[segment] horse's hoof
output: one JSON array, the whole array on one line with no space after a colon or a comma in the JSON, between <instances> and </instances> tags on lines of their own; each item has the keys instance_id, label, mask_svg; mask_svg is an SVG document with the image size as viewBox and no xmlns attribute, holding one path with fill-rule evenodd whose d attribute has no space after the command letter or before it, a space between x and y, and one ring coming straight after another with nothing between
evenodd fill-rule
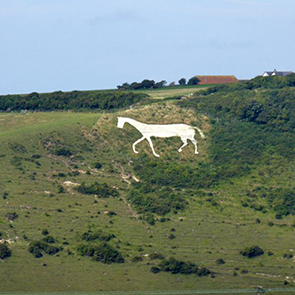
<instances>
[{"instance_id":1,"label":"horse's hoof","mask_svg":"<svg viewBox=\"0 0 295 295\"><path fill-rule=\"evenodd\" d=\"M139 152L134 150L134 153L138 153Z\"/></svg>"},{"instance_id":2,"label":"horse's hoof","mask_svg":"<svg viewBox=\"0 0 295 295\"><path fill-rule=\"evenodd\" d=\"M195 154L199 154L199 152L195 152Z\"/></svg>"},{"instance_id":3,"label":"horse's hoof","mask_svg":"<svg viewBox=\"0 0 295 295\"><path fill-rule=\"evenodd\" d=\"M180 148L178 151L179 153L183 151L181 150Z\"/></svg>"},{"instance_id":4,"label":"horse's hoof","mask_svg":"<svg viewBox=\"0 0 295 295\"><path fill-rule=\"evenodd\" d=\"M153 154L157 157L161 157L157 154Z\"/></svg>"}]
</instances>

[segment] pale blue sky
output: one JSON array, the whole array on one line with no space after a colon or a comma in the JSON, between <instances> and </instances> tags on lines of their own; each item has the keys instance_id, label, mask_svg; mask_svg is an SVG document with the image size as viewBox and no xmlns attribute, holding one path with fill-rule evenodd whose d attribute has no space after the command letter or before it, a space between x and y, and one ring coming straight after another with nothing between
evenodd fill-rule
<instances>
[{"instance_id":1,"label":"pale blue sky","mask_svg":"<svg viewBox=\"0 0 295 295\"><path fill-rule=\"evenodd\" d=\"M124 82L140 81L146 78L157 80L178 81L181 77L189 78L195 75L205 75L232 74L239 78L251 78L262 73L266 70L295 70L295 0L112 0L0 0L0 94L39 92L62 90L102 89L113 88Z\"/></svg>"}]
</instances>

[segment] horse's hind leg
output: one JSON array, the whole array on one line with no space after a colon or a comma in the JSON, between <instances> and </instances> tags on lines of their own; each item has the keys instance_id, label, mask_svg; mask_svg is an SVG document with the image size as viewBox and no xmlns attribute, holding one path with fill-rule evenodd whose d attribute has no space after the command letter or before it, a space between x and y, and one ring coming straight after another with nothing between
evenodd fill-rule
<instances>
[{"instance_id":1,"label":"horse's hind leg","mask_svg":"<svg viewBox=\"0 0 295 295\"><path fill-rule=\"evenodd\" d=\"M187 138L182 137L181 139L183 143L183 144L178 150L178 152L181 152L183 147L184 147L188 144L187 139Z\"/></svg>"},{"instance_id":2,"label":"horse's hind leg","mask_svg":"<svg viewBox=\"0 0 295 295\"><path fill-rule=\"evenodd\" d=\"M197 142L194 137L190 137L189 139L191 140L195 147L195 154L199 154L197 148Z\"/></svg>"},{"instance_id":3,"label":"horse's hind leg","mask_svg":"<svg viewBox=\"0 0 295 295\"><path fill-rule=\"evenodd\" d=\"M134 153L138 153L139 152L135 150L135 148L136 144L137 144L146 138L145 137L144 135L143 137L139 139L135 142L134 142L132 146L133 148Z\"/></svg>"},{"instance_id":4,"label":"horse's hind leg","mask_svg":"<svg viewBox=\"0 0 295 295\"><path fill-rule=\"evenodd\" d=\"M147 139L149 143L153 153L156 157L161 157L159 155L155 153L152 142L150 138L151 137L147 137Z\"/></svg>"}]
</instances>

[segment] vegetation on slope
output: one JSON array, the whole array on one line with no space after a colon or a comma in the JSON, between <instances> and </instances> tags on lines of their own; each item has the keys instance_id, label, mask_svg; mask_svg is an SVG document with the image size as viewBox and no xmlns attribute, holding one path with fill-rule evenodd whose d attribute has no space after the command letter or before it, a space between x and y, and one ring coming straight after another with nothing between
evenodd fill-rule
<instances>
[{"instance_id":1,"label":"vegetation on slope","mask_svg":"<svg viewBox=\"0 0 295 295\"><path fill-rule=\"evenodd\" d=\"M216 91L212 94L198 93L188 100L166 101L114 113L101 114L64 112L56 113L0 114L0 174L0 238L12 253L11 257L4 259L0 269L1 291L79 291L114 290L114 280L117 290L201 290L228 288L281 287L285 284L293 285L293 278L294 194L293 120L294 108L292 87L268 90L260 88L255 90ZM137 147L139 154L132 153L132 145L141 135L127 123L122 130L117 127L117 116L131 117L145 123L184 123L201 128L207 139L202 139L197 135L199 154L195 155L191 142L179 154L178 149L182 144L180 138L152 139L156 152L160 154L160 159L154 157L147 142L143 141ZM202 269L212 273L201 278L189 274ZM264 254L248 260L253 253L261 253L261 248ZM76 190L82 186L88 193ZM52 246L60 250L53 255L53 251ZM35 254L44 256L35 259Z\"/></svg>"},{"instance_id":2,"label":"vegetation on slope","mask_svg":"<svg viewBox=\"0 0 295 295\"><path fill-rule=\"evenodd\" d=\"M59 110L77 110L81 109L102 110L109 110L127 107L142 100L143 98L147 98L147 95L142 93L111 91L102 91L94 92L78 91L66 92L58 91L51 93L44 93L40 94L36 92L26 95L4 95L0 96L0 111L9 111L32 110L44 111Z\"/></svg>"}]
</instances>

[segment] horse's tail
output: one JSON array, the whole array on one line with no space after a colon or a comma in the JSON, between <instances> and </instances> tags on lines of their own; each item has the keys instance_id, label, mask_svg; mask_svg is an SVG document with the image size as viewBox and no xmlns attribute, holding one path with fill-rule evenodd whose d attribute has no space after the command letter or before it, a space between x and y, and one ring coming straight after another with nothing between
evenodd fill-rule
<instances>
[{"instance_id":1,"label":"horse's tail","mask_svg":"<svg viewBox=\"0 0 295 295\"><path fill-rule=\"evenodd\" d=\"M200 134L201 136L201 138L205 138L205 136L203 132L201 131L203 130L201 130L197 127L192 126L192 128L196 129Z\"/></svg>"}]
</instances>

